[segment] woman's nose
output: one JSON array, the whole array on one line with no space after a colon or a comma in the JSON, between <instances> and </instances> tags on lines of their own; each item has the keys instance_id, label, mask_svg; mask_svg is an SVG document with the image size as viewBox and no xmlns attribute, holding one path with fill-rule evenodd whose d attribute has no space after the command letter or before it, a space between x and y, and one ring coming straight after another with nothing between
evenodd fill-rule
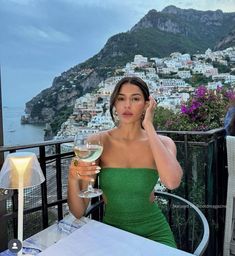
<instances>
[{"instance_id":1,"label":"woman's nose","mask_svg":"<svg viewBox=\"0 0 235 256\"><path fill-rule=\"evenodd\" d=\"M126 100L125 102L125 106L126 108L130 108L131 104L131 100Z\"/></svg>"}]
</instances>

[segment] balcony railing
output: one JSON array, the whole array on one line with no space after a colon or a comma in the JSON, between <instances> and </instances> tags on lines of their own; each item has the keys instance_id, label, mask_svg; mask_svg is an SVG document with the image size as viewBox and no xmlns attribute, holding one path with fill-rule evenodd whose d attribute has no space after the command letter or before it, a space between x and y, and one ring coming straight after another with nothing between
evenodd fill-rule
<instances>
[{"instance_id":1,"label":"balcony railing","mask_svg":"<svg viewBox=\"0 0 235 256\"><path fill-rule=\"evenodd\" d=\"M177 146L178 158L184 171L183 179L180 187L176 190L172 192L182 196L197 205L204 213L209 223L211 233L210 240L206 255L222 255L224 226L225 220L225 209L227 185L226 154L224 131L220 129L204 132L184 132L162 131L159 133L169 135L175 142ZM2 154L2 166L4 154L20 151L34 151L38 156L46 181L40 186L24 190L25 203L24 208L24 239L49 226L57 220L61 220L68 211L67 202L67 176L69 163L73 155L72 150L65 152L65 143L73 142L69 140L57 140L37 143L29 145L24 145L0 148L0 154ZM9 240L17 237L17 190L0 192L0 251L6 249ZM186 244L186 250L189 245Z\"/></svg>"}]
</instances>

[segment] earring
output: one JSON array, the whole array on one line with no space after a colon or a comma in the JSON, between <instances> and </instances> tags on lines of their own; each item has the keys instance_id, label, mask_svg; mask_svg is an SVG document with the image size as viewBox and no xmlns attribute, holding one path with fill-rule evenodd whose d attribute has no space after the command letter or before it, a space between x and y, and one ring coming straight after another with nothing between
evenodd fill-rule
<instances>
[{"instance_id":1,"label":"earring","mask_svg":"<svg viewBox=\"0 0 235 256\"><path fill-rule=\"evenodd\" d=\"M114 109L114 116L113 114L114 118L114 125L117 127L119 124L119 119L116 109Z\"/></svg>"},{"instance_id":2,"label":"earring","mask_svg":"<svg viewBox=\"0 0 235 256\"><path fill-rule=\"evenodd\" d=\"M145 117L145 111L144 111L141 116L141 121L143 121Z\"/></svg>"}]
</instances>

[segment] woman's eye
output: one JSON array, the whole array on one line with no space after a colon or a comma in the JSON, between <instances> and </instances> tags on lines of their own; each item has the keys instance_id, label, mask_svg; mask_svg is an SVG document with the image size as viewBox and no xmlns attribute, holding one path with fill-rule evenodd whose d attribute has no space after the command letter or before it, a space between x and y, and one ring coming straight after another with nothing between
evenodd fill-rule
<instances>
[{"instance_id":1,"label":"woman's eye","mask_svg":"<svg viewBox=\"0 0 235 256\"><path fill-rule=\"evenodd\" d=\"M123 101L125 99L123 97L119 97L118 96L117 101Z\"/></svg>"},{"instance_id":2,"label":"woman's eye","mask_svg":"<svg viewBox=\"0 0 235 256\"><path fill-rule=\"evenodd\" d=\"M141 99L139 98L135 97L137 98L132 98L132 101L139 101Z\"/></svg>"}]
</instances>

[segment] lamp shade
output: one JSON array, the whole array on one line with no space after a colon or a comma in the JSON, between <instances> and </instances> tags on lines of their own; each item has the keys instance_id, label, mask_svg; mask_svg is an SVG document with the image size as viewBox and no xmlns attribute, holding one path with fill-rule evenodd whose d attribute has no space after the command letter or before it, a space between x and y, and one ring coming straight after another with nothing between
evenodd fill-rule
<instances>
[{"instance_id":1,"label":"lamp shade","mask_svg":"<svg viewBox=\"0 0 235 256\"><path fill-rule=\"evenodd\" d=\"M5 160L0 173L0 188L13 189L26 188L35 186L40 184L44 182L45 178L43 174L39 163L37 157L35 153L29 152L18 152L16 153L12 153L8 154Z\"/></svg>"}]
</instances>

